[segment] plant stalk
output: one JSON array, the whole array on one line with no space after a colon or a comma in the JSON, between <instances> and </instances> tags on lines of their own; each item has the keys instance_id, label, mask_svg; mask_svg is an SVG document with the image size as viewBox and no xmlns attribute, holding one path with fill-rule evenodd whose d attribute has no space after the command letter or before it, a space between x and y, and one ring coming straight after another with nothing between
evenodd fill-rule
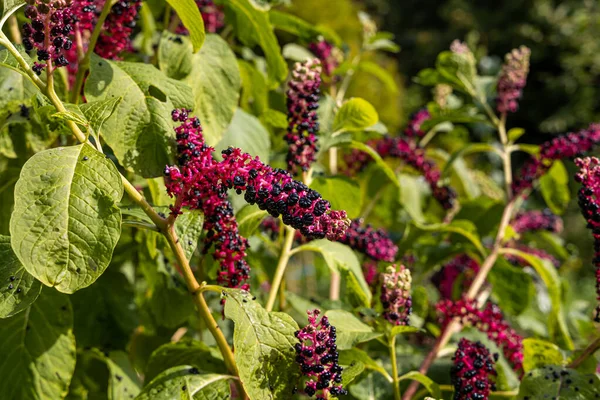
<instances>
[{"instance_id":1,"label":"plant stalk","mask_svg":"<svg viewBox=\"0 0 600 400\"><path fill-rule=\"evenodd\" d=\"M14 14L9 17L7 21L8 27L12 40L13 43L20 44L22 43L22 39L21 32L20 32L16 15L15 16Z\"/></svg>"},{"instance_id":2,"label":"plant stalk","mask_svg":"<svg viewBox=\"0 0 600 400\"><path fill-rule=\"evenodd\" d=\"M265 308L268 312L272 311L284 276L287 265L291 256L291 251L295 234L295 230L290 227L286 227L284 243L271 286L267 303Z\"/></svg>"},{"instance_id":3,"label":"plant stalk","mask_svg":"<svg viewBox=\"0 0 600 400\"><path fill-rule=\"evenodd\" d=\"M598 337L584 349L584 351L573 361L567 367L575 369L580 366L583 362L593 355L600 347L600 337Z\"/></svg>"},{"instance_id":4,"label":"plant stalk","mask_svg":"<svg viewBox=\"0 0 600 400\"><path fill-rule=\"evenodd\" d=\"M389 339L389 349L391 361L392 375L393 384L394 400L401 400L401 396L399 382L398 370L396 352L396 335L392 335Z\"/></svg>"}]
</instances>

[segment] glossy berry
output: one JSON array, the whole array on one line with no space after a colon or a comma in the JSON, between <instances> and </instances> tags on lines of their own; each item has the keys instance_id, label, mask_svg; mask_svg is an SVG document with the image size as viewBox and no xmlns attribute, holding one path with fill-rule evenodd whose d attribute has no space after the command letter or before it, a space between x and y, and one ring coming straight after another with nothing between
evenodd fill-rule
<instances>
[{"instance_id":1,"label":"glossy berry","mask_svg":"<svg viewBox=\"0 0 600 400\"><path fill-rule=\"evenodd\" d=\"M448 300L441 300L436 306L437 311L441 322L444 327L455 318L459 318L462 324L468 326L472 326L481 331L487 334L488 338L501 348L505 357L512 365L514 370L522 373L523 351L522 337L505 320L500 308L495 304L488 302L483 310L478 309L475 301L464 298L455 302Z\"/></svg>"},{"instance_id":2,"label":"glossy berry","mask_svg":"<svg viewBox=\"0 0 600 400\"><path fill-rule=\"evenodd\" d=\"M316 144L319 127L317 113L321 79L321 63L317 58L300 63L296 63L292 75L287 93L288 125L285 140L288 144L287 165L290 172L294 175L298 170L307 171L315 159L318 148Z\"/></svg>"},{"instance_id":3,"label":"glossy berry","mask_svg":"<svg viewBox=\"0 0 600 400\"><path fill-rule=\"evenodd\" d=\"M576 159L576 164L580 169L575 178L582 186L578 193L578 203L581 211L587 222L587 228L591 230L594 240L594 256L593 263L595 267L595 273L597 301L595 321L600 323L600 160L594 156L582 159Z\"/></svg>"},{"instance_id":4,"label":"glossy berry","mask_svg":"<svg viewBox=\"0 0 600 400\"><path fill-rule=\"evenodd\" d=\"M494 367L494 361L488 349L480 342L472 342L462 337L459 343L458 347L453 358L453 365L451 369L451 380L455 390L453 400L488 400L491 390L494 390L494 381L496 374Z\"/></svg>"},{"instance_id":5,"label":"glossy berry","mask_svg":"<svg viewBox=\"0 0 600 400\"><path fill-rule=\"evenodd\" d=\"M336 328L329 323L327 316L319 318L320 310L307 311L309 324L294 334L299 342L295 344L296 356L296 361L300 366L301 373L309 379L305 382L304 393L310 397L316 395L316 399L328 399L347 394L341 384L342 368L338 363L338 353L336 343Z\"/></svg>"},{"instance_id":6,"label":"glossy berry","mask_svg":"<svg viewBox=\"0 0 600 400\"><path fill-rule=\"evenodd\" d=\"M408 325L410 316L412 309L411 284L412 280L410 272L407 268L402 265L399 268L394 265L387 267L386 272L381 274L381 292L380 299L383 310L383 316L386 320L395 325Z\"/></svg>"},{"instance_id":7,"label":"glossy berry","mask_svg":"<svg viewBox=\"0 0 600 400\"><path fill-rule=\"evenodd\" d=\"M519 49L514 49L506 55L505 62L503 66L498 80L497 89L496 108L499 113L515 113L518 109L518 101L522 95L522 91L525 86L529 69L530 49L522 45Z\"/></svg>"}]
</instances>

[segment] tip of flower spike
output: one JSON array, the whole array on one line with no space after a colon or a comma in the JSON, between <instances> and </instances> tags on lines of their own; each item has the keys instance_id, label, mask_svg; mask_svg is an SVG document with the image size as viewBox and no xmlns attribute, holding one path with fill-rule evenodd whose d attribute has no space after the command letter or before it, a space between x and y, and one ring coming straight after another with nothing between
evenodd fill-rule
<instances>
[{"instance_id":1,"label":"tip of flower spike","mask_svg":"<svg viewBox=\"0 0 600 400\"><path fill-rule=\"evenodd\" d=\"M382 282L380 299L383 309L383 316L386 320L395 325L408 325L410 316L412 312L412 307L411 286L412 278L410 272L406 267L402 265L398 267L394 264L386 268L386 272L382 274L381 279Z\"/></svg>"}]
</instances>

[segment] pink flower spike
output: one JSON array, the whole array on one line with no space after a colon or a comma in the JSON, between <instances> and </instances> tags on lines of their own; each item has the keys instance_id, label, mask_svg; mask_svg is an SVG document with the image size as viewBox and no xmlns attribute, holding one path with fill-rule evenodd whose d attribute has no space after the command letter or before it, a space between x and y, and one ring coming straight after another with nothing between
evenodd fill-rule
<instances>
[{"instance_id":1,"label":"pink flower spike","mask_svg":"<svg viewBox=\"0 0 600 400\"><path fill-rule=\"evenodd\" d=\"M386 272L381 275L382 282L380 299L384 310L382 315L386 320L395 325L408 325L410 316L412 312L412 307L411 286L412 278L409 270L402 265L399 268L395 265L387 267Z\"/></svg>"},{"instance_id":2,"label":"pink flower spike","mask_svg":"<svg viewBox=\"0 0 600 400\"><path fill-rule=\"evenodd\" d=\"M498 95L496 101L496 106L499 113L515 113L518 109L518 101L522 95L522 91L525 86L529 70L530 49L522 45L519 49L514 49L506 55L505 62L501 71L497 86L497 91Z\"/></svg>"}]
</instances>

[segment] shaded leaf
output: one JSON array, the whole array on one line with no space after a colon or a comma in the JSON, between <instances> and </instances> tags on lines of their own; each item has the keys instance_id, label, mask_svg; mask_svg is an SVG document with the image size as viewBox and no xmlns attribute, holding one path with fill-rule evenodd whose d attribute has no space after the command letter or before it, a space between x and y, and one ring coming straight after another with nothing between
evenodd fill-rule
<instances>
[{"instance_id":1,"label":"shaded leaf","mask_svg":"<svg viewBox=\"0 0 600 400\"><path fill-rule=\"evenodd\" d=\"M135 400L170 400L174 399L199 400L215 400L230 398L230 389L229 380L233 378L227 375L213 374L202 374L197 368L190 366L176 366L165 371L152 380L142 391Z\"/></svg>"},{"instance_id":2,"label":"shaded leaf","mask_svg":"<svg viewBox=\"0 0 600 400\"><path fill-rule=\"evenodd\" d=\"M369 326L365 324L351 313L343 310L328 310L325 314L329 319L331 325L336 327L337 339L337 345L338 349L343 350L351 349L356 344L369 341L383 335L382 333L376 332Z\"/></svg>"},{"instance_id":3,"label":"shaded leaf","mask_svg":"<svg viewBox=\"0 0 600 400\"><path fill-rule=\"evenodd\" d=\"M546 203L553 213L560 215L564 213L570 202L570 192L568 184L569 180L569 175L562 161L556 159L546 174L540 178L540 191Z\"/></svg>"},{"instance_id":4,"label":"shaded leaf","mask_svg":"<svg viewBox=\"0 0 600 400\"><path fill-rule=\"evenodd\" d=\"M206 36L204 26L204 22L199 10L198 6L194 0L166 0L177 13L183 24L188 31L193 47L194 52L198 51L202 46Z\"/></svg>"},{"instance_id":5,"label":"shaded leaf","mask_svg":"<svg viewBox=\"0 0 600 400\"><path fill-rule=\"evenodd\" d=\"M526 374L519 388L519 392L516 398L520 400L540 400L550 398L558 400L583 400L592 399L600 397L600 379L594 374L581 374L575 370L571 369L564 369L558 366L550 366L534 370Z\"/></svg>"},{"instance_id":6,"label":"shaded leaf","mask_svg":"<svg viewBox=\"0 0 600 400\"><path fill-rule=\"evenodd\" d=\"M268 214L268 212L264 210L260 210L257 205L246 205L236 213L236 218L238 225L240 235L247 238L253 235L258 229L260 225L263 220Z\"/></svg>"},{"instance_id":7,"label":"shaded leaf","mask_svg":"<svg viewBox=\"0 0 600 400\"><path fill-rule=\"evenodd\" d=\"M377 112L371 104L362 98L351 98L345 102L335 115L333 126L334 132L349 131L356 131L365 129L377 123L379 119Z\"/></svg>"},{"instance_id":8,"label":"shaded leaf","mask_svg":"<svg viewBox=\"0 0 600 400\"><path fill-rule=\"evenodd\" d=\"M229 147L237 147L253 156L258 156L263 162L268 163L271 146L269 133L256 117L239 108L238 108L235 113L231 122L220 141L215 147L217 154Z\"/></svg>"},{"instance_id":9,"label":"shaded leaf","mask_svg":"<svg viewBox=\"0 0 600 400\"><path fill-rule=\"evenodd\" d=\"M513 315L519 315L529 306L530 302L534 296L535 290L532 278L523 268L515 267L505 260L501 258L496 261L494 266L489 273L488 278L491 284L494 299L504 312Z\"/></svg>"},{"instance_id":10,"label":"shaded leaf","mask_svg":"<svg viewBox=\"0 0 600 400\"><path fill-rule=\"evenodd\" d=\"M358 184L349 178L341 176L334 176L330 177L316 176L309 186L318 192L326 199L330 202L333 209L341 210L345 210L351 219L359 217L362 205L362 200L360 188Z\"/></svg>"},{"instance_id":11,"label":"shaded leaf","mask_svg":"<svg viewBox=\"0 0 600 400\"><path fill-rule=\"evenodd\" d=\"M523 368L526 373L532 370L550 365L561 365L565 362L564 357L559 347L555 344L540 339L530 338L523 339Z\"/></svg>"},{"instance_id":12,"label":"shaded leaf","mask_svg":"<svg viewBox=\"0 0 600 400\"><path fill-rule=\"evenodd\" d=\"M405 380L413 380L417 381L423 385L429 392L433 397L437 399L441 399L441 392L438 384L436 383L428 377L424 375L417 371L412 371L403 375L398 378L400 381Z\"/></svg>"}]
</instances>

